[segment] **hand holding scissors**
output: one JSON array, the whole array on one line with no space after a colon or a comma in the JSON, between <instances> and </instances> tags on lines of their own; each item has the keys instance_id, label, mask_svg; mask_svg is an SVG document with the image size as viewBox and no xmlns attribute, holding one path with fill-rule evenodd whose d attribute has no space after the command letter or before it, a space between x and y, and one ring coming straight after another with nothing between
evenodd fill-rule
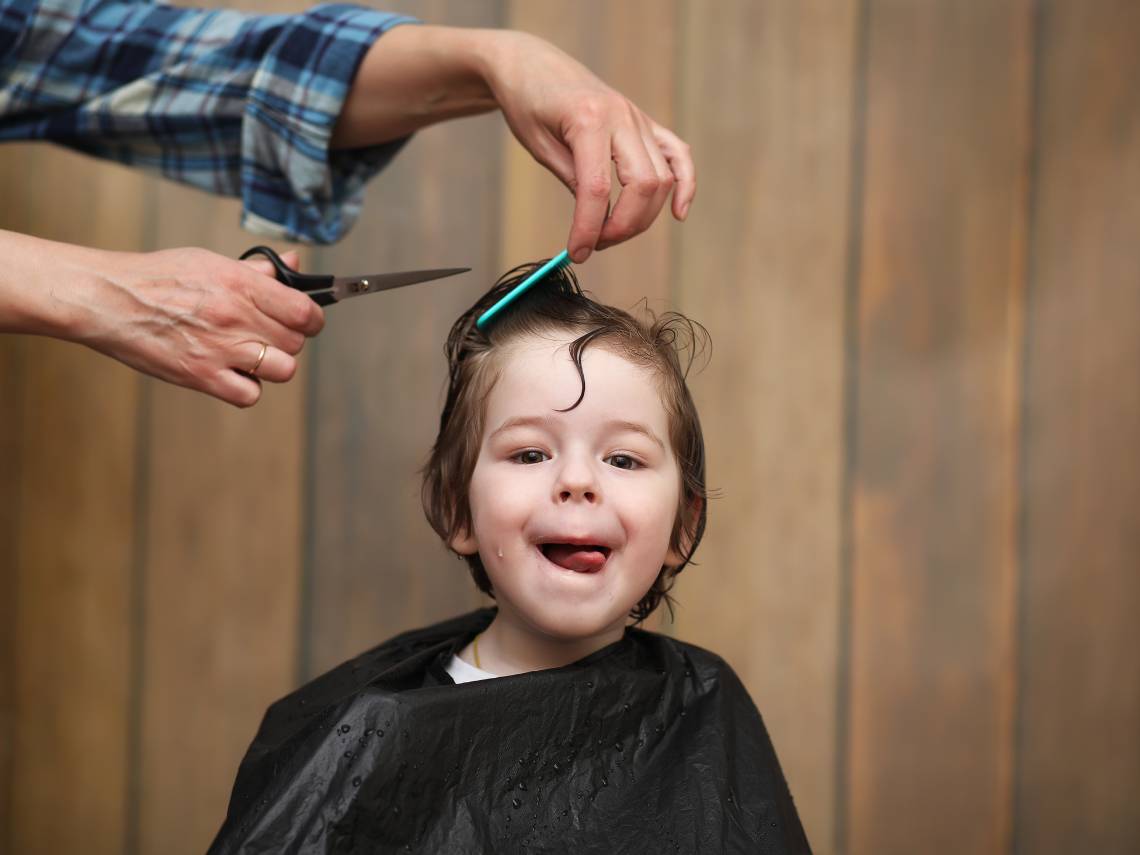
<instances>
[{"instance_id":1,"label":"hand holding scissors","mask_svg":"<svg viewBox=\"0 0 1140 855\"><path fill-rule=\"evenodd\" d=\"M239 259L258 267L289 287L306 295L319 306L327 306L345 299L442 278L467 271L471 268L456 268L434 269L340 277L329 274L303 274L289 264L272 248L260 245L247 249ZM281 354L267 342L261 342L259 350L248 369L236 369L237 373L256 383L263 379L280 382L290 379L295 371L295 352ZM265 270L265 260L273 270Z\"/></svg>"},{"instance_id":2,"label":"hand holding scissors","mask_svg":"<svg viewBox=\"0 0 1140 855\"><path fill-rule=\"evenodd\" d=\"M244 262L200 248L180 248L141 253L93 250L0 231L0 240L16 260L11 272L17 280L33 283L32 294L51 295L33 331L80 343L157 379L201 392L238 407L253 406L263 392L259 380L281 383L294 377L298 355L308 338L320 333L326 319L318 303L333 303L339 295L361 294L431 278L414 274L383 275L379 277L305 277L296 271L297 256L259 253ZM282 287L279 278L286 277L294 287Z\"/></svg>"},{"instance_id":3,"label":"hand holding scissors","mask_svg":"<svg viewBox=\"0 0 1140 855\"><path fill-rule=\"evenodd\" d=\"M469 271L471 268L443 268L342 277L324 274L302 274L287 265L272 248L265 246L255 246L243 253L240 258L246 260L260 255L272 264L277 279L290 287L305 293L320 306L325 306L348 298L438 279Z\"/></svg>"}]
</instances>

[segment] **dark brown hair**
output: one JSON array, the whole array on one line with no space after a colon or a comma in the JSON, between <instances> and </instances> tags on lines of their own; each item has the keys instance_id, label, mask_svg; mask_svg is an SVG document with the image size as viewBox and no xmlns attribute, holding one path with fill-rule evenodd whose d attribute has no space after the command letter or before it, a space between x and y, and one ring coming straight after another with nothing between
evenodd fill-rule
<instances>
[{"instance_id":1,"label":"dark brown hair","mask_svg":"<svg viewBox=\"0 0 1140 855\"><path fill-rule=\"evenodd\" d=\"M668 594L678 573L689 563L703 535L707 517L704 446L698 415L685 381L694 358L708 348L709 335L702 326L673 311L655 317L646 307L648 321L640 321L625 311L596 302L583 292L573 271L568 266L554 270L480 330L476 319L544 262L518 266L501 277L498 282L453 324L445 348L449 371L448 389L437 438L423 473L422 501L429 523L447 544L474 526L467 495L482 441L486 398L502 372L498 357L509 343L529 335L561 331L580 333L568 349L582 383L579 398L567 410L577 407L585 397L586 383L581 361L584 348L594 343L656 373L670 426L670 441L681 471L680 499L669 548L683 558L679 566L663 566L649 592L631 609L630 616L640 622L655 610L663 598L672 607ZM491 582L478 554L464 556L478 588L493 597Z\"/></svg>"}]
</instances>

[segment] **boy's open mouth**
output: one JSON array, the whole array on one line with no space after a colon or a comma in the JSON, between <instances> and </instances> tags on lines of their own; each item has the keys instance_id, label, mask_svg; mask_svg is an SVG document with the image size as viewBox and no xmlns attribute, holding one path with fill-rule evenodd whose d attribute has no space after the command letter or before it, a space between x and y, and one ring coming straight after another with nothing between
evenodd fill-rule
<instances>
[{"instance_id":1,"label":"boy's open mouth","mask_svg":"<svg viewBox=\"0 0 1140 855\"><path fill-rule=\"evenodd\" d=\"M607 560L611 550L607 547L599 545L578 544L550 542L539 544L539 549L550 562L564 569L582 573L592 573L601 570Z\"/></svg>"}]
</instances>

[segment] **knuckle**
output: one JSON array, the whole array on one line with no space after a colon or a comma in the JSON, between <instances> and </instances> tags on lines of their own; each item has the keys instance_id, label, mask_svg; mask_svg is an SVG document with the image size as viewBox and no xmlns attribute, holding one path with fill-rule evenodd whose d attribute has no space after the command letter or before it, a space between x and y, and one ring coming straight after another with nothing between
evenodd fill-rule
<instances>
[{"instance_id":1,"label":"knuckle","mask_svg":"<svg viewBox=\"0 0 1140 855\"><path fill-rule=\"evenodd\" d=\"M305 336L297 332L290 332L285 338L280 349L291 356L295 356L302 351L305 341Z\"/></svg>"},{"instance_id":2,"label":"knuckle","mask_svg":"<svg viewBox=\"0 0 1140 855\"><path fill-rule=\"evenodd\" d=\"M604 174L597 174L587 178L584 183L584 189L586 194L591 197L601 199L608 199L611 191L611 180L609 176Z\"/></svg>"},{"instance_id":3,"label":"knuckle","mask_svg":"<svg viewBox=\"0 0 1140 855\"><path fill-rule=\"evenodd\" d=\"M233 300L228 298L210 300L204 303L201 308L201 317L209 324L215 327L222 328L230 327L236 324L240 318L240 314Z\"/></svg>"},{"instance_id":4,"label":"knuckle","mask_svg":"<svg viewBox=\"0 0 1140 855\"><path fill-rule=\"evenodd\" d=\"M316 304L307 296L300 296L300 299L294 302L291 308L292 316L290 325L297 329L307 328L313 323L314 315L313 309L316 308Z\"/></svg>"},{"instance_id":5,"label":"knuckle","mask_svg":"<svg viewBox=\"0 0 1140 855\"><path fill-rule=\"evenodd\" d=\"M646 198L651 198L657 193L661 186L661 183L655 174L637 176L631 183L631 187L638 196Z\"/></svg>"},{"instance_id":6,"label":"knuckle","mask_svg":"<svg viewBox=\"0 0 1140 855\"><path fill-rule=\"evenodd\" d=\"M613 226L609 231L608 238L614 242L621 242L630 238L639 233L639 229L631 222L614 223Z\"/></svg>"},{"instance_id":7,"label":"knuckle","mask_svg":"<svg viewBox=\"0 0 1140 855\"><path fill-rule=\"evenodd\" d=\"M605 119L608 109L605 99L598 96L589 96L582 99L575 106L574 123L578 130L587 132L599 130L605 125Z\"/></svg>"}]
</instances>

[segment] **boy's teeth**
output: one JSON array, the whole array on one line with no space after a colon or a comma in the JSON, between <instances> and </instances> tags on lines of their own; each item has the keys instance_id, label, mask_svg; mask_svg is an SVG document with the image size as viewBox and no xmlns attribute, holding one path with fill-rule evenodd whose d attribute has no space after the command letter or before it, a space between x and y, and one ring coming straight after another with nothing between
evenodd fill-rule
<instances>
[{"instance_id":1,"label":"boy's teeth","mask_svg":"<svg viewBox=\"0 0 1140 855\"><path fill-rule=\"evenodd\" d=\"M607 551L600 547L569 544L548 543L541 546L544 554L551 562L565 569L581 572L593 572L600 569L605 564L607 557Z\"/></svg>"}]
</instances>

